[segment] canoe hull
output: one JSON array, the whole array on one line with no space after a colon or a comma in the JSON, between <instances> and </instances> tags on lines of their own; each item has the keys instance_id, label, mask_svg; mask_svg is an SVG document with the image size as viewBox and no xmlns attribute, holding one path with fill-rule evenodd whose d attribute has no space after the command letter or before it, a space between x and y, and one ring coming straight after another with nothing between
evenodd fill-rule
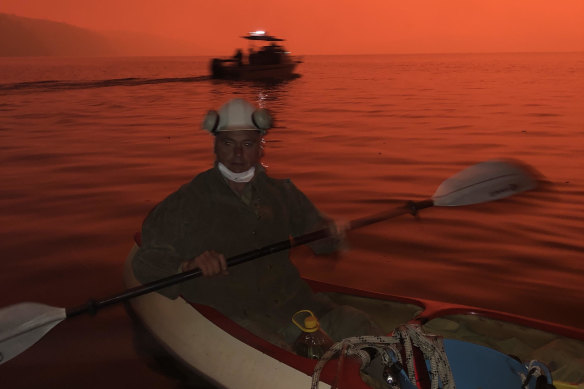
<instances>
[{"instance_id":1,"label":"canoe hull","mask_svg":"<svg viewBox=\"0 0 584 389\"><path fill-rule=\"evenodd\" d=\"M301 357L271 344L246 330L211 308L205 306L191 304L180 298L171 300L157 293L149 293L130 300L132 309L145 327L174 358L196 374L203 377L217 387L228 388L253 389L276 388L281 389L309 387L316 361ZM499 351L500 358L505 359L509 353L524 361L537 359L552 367L561 376L555 377L565 382L584 382L584 363L580 360L584 352L584 330L535 320L505 313L482 310L475 307L454 306L436 301L386 295L353 289L307 280L315 290L327 293L336 303L350 305L365 312L388 333L402 324L414 322L422 324L425 331L452 339L468 341ZM330 361L321 374L320 388L328 388L336 380L353 389L368 388L359 376L359 365L355 360L345 359L343 369L337 369L337 360ZM134 246L129 254L125 264L124 279L127 288L141 285L134 277L130 264L138 246Z\"/></svg>"}]
</instances>

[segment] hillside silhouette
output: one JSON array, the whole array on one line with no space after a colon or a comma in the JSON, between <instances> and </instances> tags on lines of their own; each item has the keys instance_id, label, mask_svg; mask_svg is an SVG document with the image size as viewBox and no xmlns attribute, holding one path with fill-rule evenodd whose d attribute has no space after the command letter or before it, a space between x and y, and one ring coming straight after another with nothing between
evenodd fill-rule
<instances>
[{"instance_id":1,"label":"hillside silhouette","mask_svg":"<svg viewBox=\"0 0 584 389\"><path fill-rule=\"evenodd\" d=\"M147 55L197 55L197 49L194 45L184 42L179 42L152 35L122 31L114 32L110 31L100 32L82 28L64 23L40 19L35 19L0 13L0 57L35 56L134 56Z\"/></svg>"}]
</instances>

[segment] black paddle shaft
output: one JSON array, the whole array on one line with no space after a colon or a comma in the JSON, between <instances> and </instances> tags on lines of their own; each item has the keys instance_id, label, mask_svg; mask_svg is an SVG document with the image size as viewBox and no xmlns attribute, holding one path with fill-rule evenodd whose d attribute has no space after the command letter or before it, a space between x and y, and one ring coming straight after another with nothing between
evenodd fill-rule
<instances>
[{"instance_id":1,"label":"black paddle shaft","mask_svg":"<svg viewBox=\"0 0 584 389\"><path fill-rule=\"evenodd\" d=\"M86 304L76 307L66 309L67 318L86 313L95 314L101 308L121 302L186 281L199 277L203 274L200 269L195 269L167 277L132 288L128 289L123 292L101 300L89 300ZM227 261L228 266L235 266L254 259L315 241L329 237L331 232L326 228L317 231L279 242L229 258ZM416 215L419 210L430 207L434 205L432 200L424 200L426 201L414 202L410 201L405 205L392 210L353 220L349 223L348 230L352 230L405 214L409 214Z\"/></svg>"}]
</instances>

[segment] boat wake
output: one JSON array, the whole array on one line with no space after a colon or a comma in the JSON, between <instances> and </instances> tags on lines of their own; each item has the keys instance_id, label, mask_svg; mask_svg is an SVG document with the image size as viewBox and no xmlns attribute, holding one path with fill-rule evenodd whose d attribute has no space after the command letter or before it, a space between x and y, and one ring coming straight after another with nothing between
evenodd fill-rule
<instances>
[{"instance_id":1,"label":"boat wake","mask_svg":"<svg viewBox=\"0 0 584 389\"><path fill-rule=\"evenodd\" d=\"M196 76L194 77L153 78L124 78L100 80L76 80L72 81L62 80L50 80L0 84L0 91L25 91L30 90L48 92L53 91L83 89L123 86L136 86L153 84L172 83L181 83L205 81L211 78L208 76Z\"/></svg>"}]
</instances>

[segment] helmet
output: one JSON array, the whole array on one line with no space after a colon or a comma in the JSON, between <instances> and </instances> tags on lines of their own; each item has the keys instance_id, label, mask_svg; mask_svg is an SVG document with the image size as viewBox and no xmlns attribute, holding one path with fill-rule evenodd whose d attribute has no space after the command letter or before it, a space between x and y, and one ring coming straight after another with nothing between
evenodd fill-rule
<instances>
[{"instance_id":1,"label":"helmet","mask_svg":"<svg viewBox=\"0 0 584 389\"><path fill-rule=\"evenodd\" d=\"M251 130L260 131L263 136L272 126L273 120L268 110L264 109L258 109L254 106L243 99L236 98L229 101L222 106L218 112L214 110L210 110L204 119L202 127L214 135L218 132L224 131Z\"/></svg>"}]
</instances>

